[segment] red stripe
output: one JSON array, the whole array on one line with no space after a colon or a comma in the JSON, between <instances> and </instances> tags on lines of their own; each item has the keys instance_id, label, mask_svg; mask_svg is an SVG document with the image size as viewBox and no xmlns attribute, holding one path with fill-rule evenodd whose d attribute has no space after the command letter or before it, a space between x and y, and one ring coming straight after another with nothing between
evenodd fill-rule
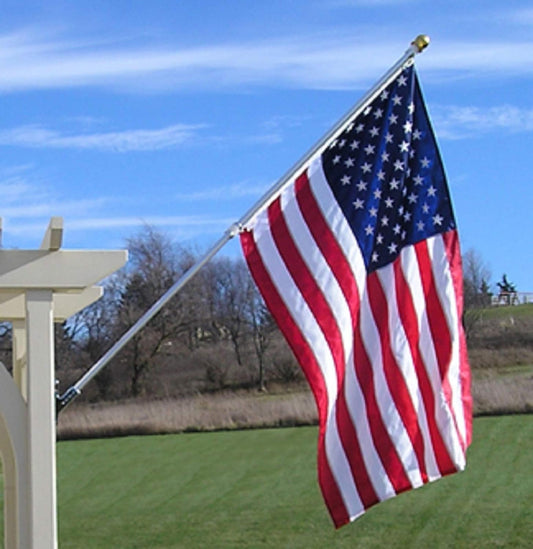
<instances>
[{"instance_id":1,"label":"red stripe","mask_svg":"<svg viewBox=\"0 0 533 549\"><path fill-rule=\"evenodd\" d=\"M421 241L414 246L415 252L417 256L424 294L427 316L433 344L436 354L441 381L442 391L451 413L454 418L455 424L457 424L452 403L452 393L448 377L448 371L451 358L452 343L447 320L441 305L435 281L432 272L432 264L427 245L427 241Z\"/></svg>"},{"instance_id":2,"label":"red stripe","mask_svg":"<svg viewBox=\"0 0 533 549\"><path fill-rule=\"evenodd\" d=\"M466 426L466 442L460 437L463 447L463 452L470 445L472 437L472 412L473 404L471 392L471 375L467 353L467 349L465 336L462 324L463 302L462 279L463 281L460 247L457 231L450 231L442 235L447 254L453 283L457 307L457 317L459 325L460 369L462 400Z\"/></svg>"},{"instance_id":3,"label":"red stripe","mask_svg":"<svg viewBox=\"0 0 533 549\"><path fill-rule=\"evenodd\" d=\"M352 323L355 327L360 306L359 292L351 267L346 259L344 253L330 227L324 218L321 210L311 189L306 171L295 182L295 191L301 212L313 236L316 243L338 282L349 306L352 317Z\"/></svg>"},{"instance_id":4,"label":"red stripe","mask_svg":"<svg viewBox=\"0 0 533 549\"><path fill-rule=\"evenodd\" d=\"M375 323L380 335L383 367L388 386L396 407L413 446L423 482L427 484L428 480L424 456L424 442L421 430L418 423L418 417L415 410L404 378L393 353L391 337L389 326L389 305L377 273L373 272L367 278L369 302L371 307Z\"/></svg>"},{"instance_id":5,"label":"red stripe","mask_svg":"<svg viewBox=\"0 0 533 549\"><path fill-rule=\"evenodd\" d=\"M334 478L328 462L325 447L325 433L320 433L318 444L318 478L324 500L334 524L337 529L350 522L350 518L335 479Z\"/></svg>"},{"instance_id":6,"label":"red stripe","mask_svg":"<svg viewBox=\"0 0 533 549\"><path fill-rule=\"evenodd\" d=\"M356 331L359 324L360 305L359 294L352 270L322 213L310 188L307 177L304 173L296 182L296 192L301 211L322 253L336 277L350 307L353 327ZM401 492L411 488L411 483L405 472L396 450L382 419L376 399L374 380L371 365L364 348L361 343L361 334L359 333L354 337L355 352L354 350L355 373L362 391L368 413L369 424L372 437L378 454L396 492ZM367 491L358 485L361 498L366 506L375 500L373 487Z\"/></svg>"},{"instance_id":7,"label":"red stripe","mask_svg":"<svg viewBox=\"0 0 533 549\"><path fill-rule=\"evenodd\" d=\"M430 437L433 450L439 470L442 475L456 470L442 437L435 418L436 410L435 397L423 358L419 348L420 342L420 335L418 327L418 321L411 293L411 289L406 280L400 262L396 261L393 266L394 270L397 302L397 307L410 349L416 374L426 413Z\"/></svg>"},{"instance_id":8,"label":"red stripe","mask_svg":"<svg viewBox=\"0 0 533 549\"><path fill-rule=\"evenodd\" d=\"M325 336L332 353L337 374L336 422L345 455L351 469L353 479L364 507L375 504L378 500L366 471L357 436L347 409L343 388L345 372L345 358L341 332L336 319L314 278L293 240L281 210L279 198L269 206L269 216L271 229L275 242L287 268Z\"/></svg>"},{"instance_id":9,"label":"red stripe","mask_svg":"<svg viewBox=\"0 0 533 549\"><path fill-rule=\"evenodd\" d=\"M342 445L350 466L352 474L359 496L364 507L366 509L379 502L379 498L376 493L365 464L357 435L356 430L348 410L344 393L344 388L341 387L338 398L336 402L336 416L337 426Z\"/></svg>"},{"instance_id":10,"label":"red stripe","mask_svg":"<svg viewBox=\"0 0 533 549\"><path fill-rule=\"evenodd\" d=\"M446 380L450 361L452 344L446 317L442 308L435 281L432 272L432 264L427 245L427 241L421 241L414 246L415 252L417 256L424 294L427 317L437 358L440 375L442 381Z\"/></svg>"},{"instance_id":11,"label":"red stripe","mask_svg":"<svg viewBox=\"0 0 533 549\"><path fill-rule=\"evenodd\" d=\"M340 286L351 312L352 322L351 330L353 331L356 321L359 308L359 296L354 278L349 265L340 247L322 213L310 188L309 180L306 171L295 182L295 192L301 212L314 239ZM367 470L363 457L356 428L349 413L344 387L339 387L337 403L336 416L339 434L350 465L356 486L365 510L379 501L379 500Z\"/></svg>"},{"instance_id":12,"label":"red stripe","mask_svg":"<svg viewBox=\"0 0 533 549\"><path fill-rule=\"evenodd\" d=\"M268 208L269 224L274 241L287 269L319 326L325 338L332 353L339 385L343 384L344 374L344 352L341 335L336 318L315 279L308 268L292 238L281 209L281 199L277 198Z\"/></svg>"},{"instance_id":13,"label":"red stripe","mask_svg":"<svg viewBox=\"0 0 533 549\"><path fill-rule=\"evenodd\" d=\"M328 404L327 391L322 377L320 368L313 353L291 315L266 269L251 232L243 232L240 236L241 243L246 260L253 278L261 291L267 305L294 353L305 374L316 401L319 414L318 467L319 482L323 496L335 526L339 527L349 522L349 517L339 490L330 469L325 450L325 429Z\"/></svg>"},{"instance_id":14,"label":"red stripe","mask_svg":"<svg viewBox=\"0 0 533 549\"><path fill-rule=\"evenodd\" d=\"M362 342L363 338L360 331L355 337L354 343L355 349L354 356L356 374L364 396L370 428L375 447L390 481L396 493L400 493L412 487L396 449L391 439L384 423L376 397L375 382L371 363Z\"/></svg>"}]
</instances>

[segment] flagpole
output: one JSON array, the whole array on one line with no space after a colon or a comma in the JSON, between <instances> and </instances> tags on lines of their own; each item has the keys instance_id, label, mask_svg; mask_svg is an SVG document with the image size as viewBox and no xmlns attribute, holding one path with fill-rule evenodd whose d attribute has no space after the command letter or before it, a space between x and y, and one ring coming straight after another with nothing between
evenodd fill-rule
<instances>
[{"instance_id":1,"label":"flagpole","mask_svg":"<svg viewBox=\"0 0 533 549\"><path fill-rule=\"evenodd\" d=\"M400 58L382 77L328 133L323 136L302 158L287 171L269 191L264 195L243 215L239 221L228 228L220 239L203 255L201 259L180 277L121 337L81 378L61 395L57 394L56 403L57 414L80 394L82 390L126 345L198 272L203 266L211 260L226 243L243 230L246 225L258 211L270 203L294 177L312 157L322 152L328 142L336 136L349 120L357 116L375 97L379 95L413 57L424 50L429 44L429 36L419 34Z\"/></svg>"},{"instance_id":2,"label":"flagpole","mask_svg":"<svg viewBox=\"0 0 533 549\"><path fill-rule=\"evenodd\" d=\"M56 412L58 413L65 407L75 398L80 395L83 387L97 375L103 367L107 365L125 346L139 331L143 329L146 325L197 273L203 266L211 260L226 243L239 233L238 224L233 224L223 235L204 255L203 257L188 270L128 329L121 337L88 371L74 384L61 395L57 395L56 404Z\"/></svg>"}]
</instances>

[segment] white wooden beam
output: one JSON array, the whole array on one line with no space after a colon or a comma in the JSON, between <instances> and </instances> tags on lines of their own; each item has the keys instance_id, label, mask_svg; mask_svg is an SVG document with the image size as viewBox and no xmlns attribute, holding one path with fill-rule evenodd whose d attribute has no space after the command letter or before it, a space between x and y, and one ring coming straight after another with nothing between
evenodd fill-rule
<instances>
[{"instance_id":1,"label":"white wooden beam","mask_svg":"<svg viewBox=\"0 0 533 549\"><path fill-rule=\"evenodd\" d=\"M51 217L49 224L40 247L42 250L55 251L59 250L61 248L63 236L63 217Z\"/></svg>"},{"instance_id":2,"label":"white wooden beam","mask_svg":"<svg viewBox=\"0 0 533 549\"><path fill-rule=\"evenodd\" d=\"M71 316L99 299L103 293L103 288L99 286L91 286L78 293L55 292L53 296L53 306L54 322L63 322ZM0 319L10 322L25 319L25 297L23 291L17 292L0 291Z\"/></svg>"},{"instance_id":3,"label":"white wooden beam","mask_svg":"<svg viewBox=\"0 0 533 549\"><path fill-rule=\"evenodd\" d=\"M0 290L49 288L55 291L68 290L79 291L100 281L123 266L127 260L127 251L123 250L115 251L70 251L59 250L55 252L40 250L0 250Z\"/></svg>"}]
</instances>

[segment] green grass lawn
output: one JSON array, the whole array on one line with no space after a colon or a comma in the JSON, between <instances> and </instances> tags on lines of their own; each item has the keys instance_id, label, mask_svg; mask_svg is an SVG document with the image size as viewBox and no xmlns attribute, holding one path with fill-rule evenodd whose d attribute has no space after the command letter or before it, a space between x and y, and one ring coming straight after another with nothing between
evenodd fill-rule
<instances>
[{"instance_id":1,"label":"green grass lawn","mask_svg":"<svg viewBox=\"0 0 533 549\"><path fill-rule=\"evenodd\" d=\"M330 521L317 487L315 460L316 428L297 428L157 436L63 442L58 444L58 487L60 548L71 548L268 547L306 548L355 547L530 547L533 537L533 415L480 418L474 421L474 443L469 451L467 471L389 500L373 508L355 522L336 531Z\"/></svg>"}]
</instances>

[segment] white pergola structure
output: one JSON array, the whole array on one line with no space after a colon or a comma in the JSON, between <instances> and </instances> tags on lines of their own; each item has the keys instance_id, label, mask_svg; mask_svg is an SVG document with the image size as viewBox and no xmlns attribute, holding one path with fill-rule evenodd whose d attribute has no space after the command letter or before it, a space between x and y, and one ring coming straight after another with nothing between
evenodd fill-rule
<instances>
[{"instance_id":1,"label":"white pergola structure","mask_svg":"<svg viewBox=\"0 0 533 549\"><path fill-rule=\"evenodd\" d=\"M12 322L13 346L13 376L0 364L0 453L3 463L4 485L4 548L9 549L55 549L57 545L56 492L56 417L54 343L54 322L61 322L98 299L102 294L102 288L93 285L124 265L127 259L127 251L81 251L61 250L63 227L62 218L52 217L40 248L33 250L0 250L0 321Z\"/></svg>"}]
</instances>

